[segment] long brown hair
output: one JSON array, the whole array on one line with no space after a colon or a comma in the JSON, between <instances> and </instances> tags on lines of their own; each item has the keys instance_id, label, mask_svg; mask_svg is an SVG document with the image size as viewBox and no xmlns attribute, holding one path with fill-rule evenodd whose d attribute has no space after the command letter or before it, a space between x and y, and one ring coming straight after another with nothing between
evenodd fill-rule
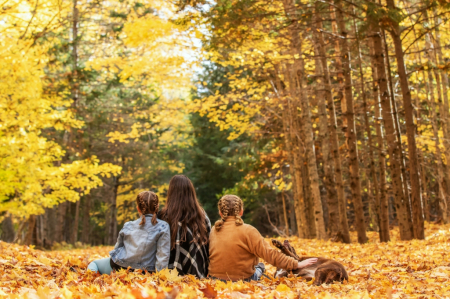
<instances>
[{"instance_id":1,"label":"long brown hair","mask_svg":"<svg viewBox=\"0 0 450 299\"><path fill-rule=\"evenodd\" d=\"M187 227L193 232L193 241L203 245L208 242L208 237L205 212L201 207L196 196L196 193L193 185L189 178L183 175L175 175L170 181L168 191L166 204L161 213L161 219L162 219L169 223L171 234L171 249L175 247L176 238L178 230L178 223L181 223L181 235L180 242L186 242Z\"/></svg>"},{"instance_id":2,"label":"long brown hair","mask_svg":"<svg viewBox=\"0 0 450 299\"><path fill-rule=\"evenodd\" d=\"M153 192L149 191L143 191L138 194L136 200L138 206L142 214L142 218L140 224L141 225L145 225L146 221L145 215L148 214L153 214L151 222L154 226L157 222L157 214L158 210L159 202L158 196Z\"/></svg>"},{"instance_id":3,"label":"long brown hair","mask_svg":"<svg viewBox=\"0 0 450 299\"><path fill-rule=\"evenodd\" d=\"M227 217L231 216L235 216L236 218L235 222L236 226L242 225L243 221L239 215L243 207L243 201L238 196L234 195L225 195L218 201L218 206L219 210L222 215L222 219L218 220L215 224L215 230L219 232L222 227Z\"/></svg>"}]
</instances>

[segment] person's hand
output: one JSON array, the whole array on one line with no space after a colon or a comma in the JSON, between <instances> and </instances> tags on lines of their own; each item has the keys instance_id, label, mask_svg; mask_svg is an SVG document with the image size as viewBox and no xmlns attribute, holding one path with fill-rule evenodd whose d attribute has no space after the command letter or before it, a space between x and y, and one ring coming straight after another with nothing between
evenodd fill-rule
<instances>
[{"instance_id":1,"label":"person's hand","mask_svg":"<svg viewBox=\"0 0 450 299\"><path fill-rule=\"evenodd\" d=\"M298 269L304 268L309 266L317 262L319 260L316 258L310 258L298 263Z\"/></svg>"}]
</instances>

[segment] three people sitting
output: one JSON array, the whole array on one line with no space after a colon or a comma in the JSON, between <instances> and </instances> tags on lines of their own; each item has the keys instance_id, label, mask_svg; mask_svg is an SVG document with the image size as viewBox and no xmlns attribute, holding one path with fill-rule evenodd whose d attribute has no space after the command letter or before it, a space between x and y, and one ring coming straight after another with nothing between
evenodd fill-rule
<instances>
[{"instance_id":1,"label":"three people sitting","mask_svg":"<svg viewBox=\"0 0 450 299\"><path fill-rule=\"evenodd\" d=\"M310 259L300 262L283 254L269 245L255 227L243 223L242 217L244 209L242 200L237 195L225 195L219 201L218 206L221 220L217 221L212 230L210 221L198 202L193 184L185 175L175 175L169 183L168 196L165 208L158 214L159 204L158 196L149 190L139 193L136 200L137 204L137 209L141 217L134 221L127 222L119 233L118 240L109 258L96 260L89 264L88 269L101 274L109 274L114 270L131 268L131 270L140 269L149 272L159 271L165 268L176 269L180 275L192 274L199 278L208 277L225 281L249 280L259 280L265 271L264 264L259 262L259 257L278 268L293 270L309 266L318 260Z\"/></svg>"}]
</instances>

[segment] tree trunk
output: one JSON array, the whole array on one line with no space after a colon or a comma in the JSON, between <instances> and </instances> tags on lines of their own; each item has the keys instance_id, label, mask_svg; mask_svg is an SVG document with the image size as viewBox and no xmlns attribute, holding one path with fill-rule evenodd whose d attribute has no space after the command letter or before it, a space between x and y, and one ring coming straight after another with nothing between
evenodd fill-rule
<instances>
[{"instance_id":1,"label":"tree trunk","mask_svg":"<svg viewBox=\"0 0 450 299\"><path fill-rule=\"evenodd\" d=\"M406 163L405 158L403 154L403 150L401 134L401 129L399 120L399 116L397 106L395 99L395 94L390 63L388 46L384 29L382 29L383 38L384 44L385 62L387 67L388 79L390 90L390 97L394 120L394 127L397 134L397 140L399 140L398 146L399 148L399 157L401 172L401 178L403 189L403 193L405 201L407 211L406 215L408 218L408 222L411 223L411 235L415 234L414 233L412 227L412 214L411 207L410 194L409 190L406 169Z\"/></svg>"},{"instance_id":2,"label":"tree trunk","mask_svg":"<svg viewBox=\"0 0 450 299\"><path fill-rule=\"evenodd\" d=\"M27 232L25 238L24 244L27 245L31 245L33 240L33 236L35 231L36 219L36 215L31 215L28 220L28 227Z\"/></svg>"},{"instance_id":3,"label":"tree trunk","mask_svg":"<svg viewBox=\"0 0 450 299\"><path fill-rule=\"evenodd\" d=\"M325 80L326 81L322 71L322 66L320 60L320 55L316 45L315 50L315 56L317 57L315 60L316 78L316 98L318 102L319 118L319 138L322 150L324 176L323 180L323 184L326 188L329 220L329 236L332 237L339 233L339 206L336 188L335 189L334 170L330 149L330 140L325 98L325 91L323 88ZM317 45L317 38L315 42Z\"/></svg>"},{"instance_id":4,"label":"tree trunk","mask_svg":"<svg viewBox=\"0 0 450 299\"><path fill-rule=\"evenodd\" d=\"M418 239L425 239L424 228L424 223L421 196L418 159L417 158L417 151L415 139L415 133L416 129L413 118L413 109L411 95L405 66L404 55L402 45L400 26L391 19L393 28L390 33L392 37L395 48L395 53L403 100L405 115L407 133L409 160L409 169L411 185L411 195L413 219L413 225L414 237ZM397 10L393 0L386 0L387 7L392 10Z\"/></svg>"},{"instance_id":5,"label":"tree trunk","mask_svg":"<svg viewBox=\"0 0 450 299\"><path fill-rule=\"evenodd\" d=\"M15 235L14 230L13 222L12 220L12 216L10 215L6 215L8 216L5 216L1 224L1 227L2 233L0 237L1 240L8 243L12 243L14 240Z\"/></svg>"},{"instance_id":6,"label":"tree trunk","mask_svg":"<svg viewBox=\"0 0 450 299\"><path fill-rule=\"evenodd\" d=\"M284 190L281 194L282 203L283 211L285 226L285 232L286 236L289 236L289 224L288 219L286 206Z\"/></svg>"},{"instance_id":7,"label":"tree trunk","mask_svg":"<svg viewBox=\"0 0 450 299\"><path fill-rule=\"evenodd\" d=\"M377 77L374 80L378 86L384 127L386 131L386 135L388 150L394 199L397 213L397 217L400 229L400 235L402 240L410 240L412 236L411 232L412 224L407 214L407 209L406 202L404 195L400 162L400 149L399 144L400 140L397 140L397 134L395 128L391 103L389 96L389 90L386 77L386 68L385 66L381 35L381 31L377 22L371 22L371 33L374 55L375 71ZM386 214L381 213L383 218ZM386 208L383 204L381 208ZM387 197L384 202L388 201ZM381 136L381 132L377 135Z\"/></svg>"},{"instance_id":8,"label":"tree trunk","mask_svg":"<svg viewBox=\"0 0 450 299\"><path fill-rule=\"evenodd\" d=\"M439 211L440 209L442 219L445 225L448 223L447 209L447 205L446 196L444 188L444 169L442 161L442 157L440 149L440 140L438 132L438 128L436 120L437 119L436 106L436 101L432 87L433 77L431 71L428 74L428 79L427 88L428 92L427 93L430 97L431 115L430 119L431 121L436 151L435 158L437 166L438 178L437 176L438 189Z\"/></svg>"},{"instance_id":9,"label":"tree trunk","mask_svg":"<svg viewBox=\"0 0 450 299\"><path fill-rule=\"evenodd\" d=\"M449 121L450 117L449 112L449 108L448 89L449 83L447 71L443 70L438 71L439 67L436 71L440 76L442 84L443 99L441 116L441 120L443 124L443 143L446 151L444 151L447 163L446 168L445 175L444 175L447 185L447 195L450 194L450 130ZM434 47L436 55L436 64L445 65L445 60L444 62L442 51L440 39L441 39L439 27L442 23L436 12L434 14L436 28L435 29Z\"/></svg>"},{"instance_id":10,"label":"tree trunk","mask_svg":"<svg viewBox=\"0 0 450 299\"><path fill-rule=\"evenodd\" d=\"M37 240L36 244L41 248L45 247L44 246L45 231L45 227L46 223L44 221L44 215L41 215L37 216L37 223L38 223L37 227L37 231L36 236L37 234Z\"/></svg>"},{"instance_id":11,"label":"tree trunk","mask_svg":"<svg viewBox=\"0 0 450 299\"><path fill-rule=\"evenodd\" d=\"M109 240L108 244L113 246L116 242L117 236L117 225L118 227L117 218L117 195L120 177L121 176L114 176L113 179L113 191L110 203L110 213L109 234Z\"/></svg>"},{"instance_id":12,"label":"tree trunk","mask_svg":"<svg viewBox=\"0 0 450 299\"><path fill-rule=\"evenodd\" d=\"M77 5L78 5L78 0L73 0L72 23L72 64L73 62L72 71L71 94L73 100L72 107L76 107L78 100L79 92L79 88L77 80L78 78L78 34L79 12Z\"/></svg>"},{"instance_id":13,"label":"tree trunk","mask_svg":"<svg viewBox=\"0 0 450 299\"><path fill-rule=\"evenodd\" d=\"M67 212L67 202L64 202L59 204L58 209L58 216L56 222L55 236L54 241L60 243L64 241L66 241L66 233L65 228Z\"/></svg>"},{"instance_id":14,"label":"tree trunk","mask_svg":"<svg viewBox=\"0 0 450 299\"><path fill-rule=\"evenodd\" d=\"M78 241L78 233L79 221L79 217L80 203L81 199L77 201L75 207L75 215L73 229L71 239L71 243L74 244Z\"/></svg>"},{"instance_id":15,"label":"tree trunk","mask_svg":"<svg viewBox=\"0 0 450 299\"><path fill-rule=\"evenodd\" d=\"M57 216L57 211L59 210L59 206L57 207L49 208L46 210L45 217L45 229L43 243L44 248L51 248L53 242L57 241L58 237L57 235L58 231Z\"/></svg>"},{"instance_id":16,"label":"tree trunk","mask_svg":"<svg viewBox=\"0 0 450 299\"><path fill-rule=\"evenodd\" d=\"M335 38L333 43L335 52L334 54L335 64L335 70L337 74L336 78L337 84L337 102L340 103L342 115L346 115L347 111L347 105L345 101L344 90L344 76L341 57L341 51L340 44L337 38ZM330 13L331 25L332 31L334 35L338 36L339 32L336 14L334 7L331 4L329 7ZM342 118L342 128L345 132L348 126L346 117Z\"/></svg>"},{"instance_id":17,"label":"tree trunk","mask_svg":"<svg viewBox=\"0 0 450 299\"><path fill-rule=\"evenodd\" d=\"M318 27L314 32L315 41L314 45L319 55L321 64L317 66L323 75L324 85L324 94L328 108L328 115L330 119L328 123L328 127L330 134L330 143L334 164L335 177L339 212L339 229L344 243L350 243L350 237L347 216L347 204L344 191L344 184L342 174L341 158L339 154L339 142L337 128L336 112L332 94L331 81L328 67L324 41L322 31L322 21L318 12L318 2L316 2L316 23Z\"/></svg>"},{"instance_id":18,"label":"tree trunk","mask_svg":"<svg viewBox=\"0 0 450 299\"><path fill-rule=\"evenodd\" d=\"M423 202L424 216L426 221L430 222L430 212L429 199L427 191L427 187L425 171L426 169L424 165L424 159L423 154L419 154L419 162L422 166L421 177L422 188L423 198Z\"/></svg>"},{"instance_id":19,"label":"tree trunk","mask_svg":"<svg viewBox=\"0 0 450 299\"><path fill-rule=\"evenodd\" d=\"M290 78L290 77L286 68L282 71L280 66L276 66L275 82L275 86L277 90L277 95L282 102L284 103L282 111L282 116L284 136L285 144L288 155L288 159L290 162L289 170L291 174L292 178L294 198L294 208L297 221L296 221L299 238L307 238L306 222L306 212L304 199L303 186L301 171L302 164L301 164L299 143L295 134L297 131L293 118L297 114L292 115L292 105L291 103L292 99L290 98L281 83L280 76L283 72L286 78Z\"/></svg>"},{"instance_id":20,"label":"tree trunk","mask_svg":"<svg viewBox=\"0 0 450 299\"><path fill-rule=\"evenodd\" d=\"M294 160L299 161L295 163L296 180L298 185L301 182L302 195L303 202L300 203L303 207L299 205L299 208L304 208L303 212L305 217L304 228L304 234L305 238L314 238L315 234L315 222L311 222L311 218L310 191L308 177L305 172L307 169L305 162L305 150L302 137L299 135L303 135L301 126L299 123L299 119L295 97L296 96L295 81L295 73L289 65L285 65L285 74L288 80L287 81L289 87L290 97L288 97L289 113L292 130L291 129L293 144L295 146L294 153Z\"/></svg>"},{"instance_id":21,"label":"tree trunk","mask_svg":"<svg viewBox=\"0 0 450 299\"><path fill-rule=\"evenodd\" d=\"M355 20L353 20L354 30L356 36L356 40L358 53L359 71L360 75L361 93L363 103L364 121L366 133L368 137L368 150L367 148L369 158L370 170L370 175L372 179L372 191L375 198L375 206L377 213L377 219L379 219L379 214L381 210L381 204L380 191L375 165L375 161L373 151L373 143L371 130L368 113L369 113L367 105L364 76L362 65L363 62L362 57L359 39L359 35L356 24ZM380 241L383 239L381 235L386 233L383 231L382 233L380 229ZM389 230L387 233L389 234Z\"/></svg>"},{"instance_id":22,"label":"tree trunk","mask_svg":"<svg viewBox=\"0 0 450 299\"><path fill-rule=\"evenodd\" d=\"M421 149L418 148L418 156L419 164L421 168L420 175L421 173L421 183L422 197L424 216L426 221L430 222L430 212L428 202L428 198L426 182L426 168L424 164L424 155ZM420 102L419 94L417 94L416 101L416 108L417 106L416 117L417 127L420 128L422 119L421 107ZM423 65L422 60L420 49L416 43L415 47L416 51L416 57L419 61L419 65ZM423 78L423 82L427 87L426 71L422 69ZM416 87L418 91L421 89L420 82L418 82ZM414 38L417 38L415 31L414 33ZM420 131L418 129L418 135L420 135Z\"/></svg>"},{"instance_id":23,"label":"tree trunk","mask_svg":"<svg viewBox=\"0 0 450 299\"><path fill-rule=\"evenodd\" d=\"M341 0L337 0L335 3L337 8L335 13L339 31L342 38L339 38L342 57L341 58L345 82L344 91L346 106L346 111L345 115L348 127L346 130L347 145L348 149L350 163L350 184L352 195L352 199L355 212L355 226L357 231L359 243L367 243L366 228L362 199L361 194L361 187L359 169L359 162L356 135L356 131L354 109L353 96L352 89L353 85L351 76L350 53L347 38L348 33L346 28L342 10Z\"/></svg>"},{"instance_id":24,"label":"tree trunk","mask_svg":"<svg viewBox=\"0 0 450 299\"><path fill-rule=\"evenodd\" d=\"M292 78L294 79L296 92L295 96L302 110L302 123L301 128L304 133L304 142L307 160L309 177L311 184L311 192L314 209L314 220L316 232L316 237L320 239L327 239L324 222L322 204L320 196L319 181L317 169L313 138L313 131L311 121L311 116L309 104L309 100L306 94L304 63L302 56L302 46L300 32L301 34L295 15L293 15L295 9L291 2L286 0L283 3L286 16L293 21L291 25L288 28L291 41L291 49L293 57L299 57L294 59L294 70Z\"/></svg>"},{"instance_id":25,"label":"tree trunk","mask_svg":"<svg viewBox=\"0 0 450 299\"><path fill-rule=\"evenodd\" d=\"M436 150L435 157L438 170L438 189L439 206L442 219L445 224L448 223L448 217L447 202L449 189L445 190L444 186L446 180L448 183L448 171L442 161L441 151L439 147L440 143L438 121L441 120L443 124L443 130L444 136L443 140L445 140L445 134L446 126L445 124L447 120L442 118L445 114L445 105L442 105L445 94L443 96L442 93L440 75L436 68L437 62L436 51L432 42L433 38L429 32L426 36L426 47L429 61L429 65L432 72L428 70L428 83L426 83L427 89L427 98L430 97L429 100L431 108L431 115L430 120L431 120ZM434 96L433 83L433 74L436 82L437 94L437 101L440 105L439 106L440 118L438 117L436 104L436 100ZM447 113L448 111L448 105L447 107ZM425 16L427 19L427 14Z\"/></svg>"},{"instance_id":26,"label":"tree trunk","mask_svg":"<svg viewBox=\"0 0 450 299\"><path fill-rule=\"evenodd\" d=\"M306 156L308 167L309 178L311 185L311 192L314 209L314 220L316 228L316 237L319 239L327 239L324 222L322 204L320 194L319 179L317 169L316 156L314 148L313 134L313 130L311 122L311 116L309 102L304 90L303 84L300 84L300 90L301 96L300 96L303 118L302 116L303 122L302 126L304 133L305 141ZM302 77L304 76L303 68L301 71ZM303 78L299 78L299 81L303 81Z\"/></svg>"},{"instance_id":27,"label":"tree trunk","mask_svg":"<svg viewBox=\"0 0 450 299\"><path fill-rule=\"evenodd\" d=\"M287 193L286 195L288 199L289 215L290 226L292 234L292 235L296 235L297 234L296 223L296 217L295 212L294 203L291 196L288 195L291 193Z\"/></svg>"},{"instance_id":28,"label":"tree trunk","mask_svg":"<svg viewBox=\"0 0 450 299\"><path fill-rule=\"evenodd\" d=\"M84 198L83 213L83 224L81 241L85 244L89 244L90 230L90 216L91 198L91 194L86 194Z\"/></svg>"},{"instance_id":29,"label":"tree trunk","mask_svg":"<svg viewBox=\"0 0 450 299\"><path fill-rule=\"evenodd\" d=\"M304 151L302 157L303 159L302 176L304 184L305 204L306 208L307 224L308 234L308 238L317 238L316 227L314 216L314 202L312 196L311 187L311 183L309 175L307 159Z\"/></svg>"},{"instance_id":30,"label":"tree trunk","mask_svg":"<svg viewBox=\"0 0 450 299\"><path fill-rule=\"evenodd\" d=\"M374 125L376 131L378 152L379 182L380 199L379 208L379 222L380 242L387 242L390 240L389 229L389 202L387 190L387 183L386 179L387 175L386 166L386 159L383 130L381 120L380 102L381 96L379 88L378 78L375 57L375 53L373 45L373 37L371 40L371 60L373 83L373 96L375 100L375 107L374 105L375 117Z\"/></svg>"}]
</instances>

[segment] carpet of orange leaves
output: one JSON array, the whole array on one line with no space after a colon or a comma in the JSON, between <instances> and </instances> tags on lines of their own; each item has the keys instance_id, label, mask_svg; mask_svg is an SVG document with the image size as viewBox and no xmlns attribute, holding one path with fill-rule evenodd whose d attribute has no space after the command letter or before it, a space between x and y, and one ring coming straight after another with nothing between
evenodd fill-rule
<instances>
[{"instance_id":1,"label":"carpet of orange leaves","mask_svg":"<svg viewBox=\"0 0 450 299\"><path fill-rule=\"evenodd\" d=\"M226 283L210 280L198 280L193 276L179 277L175 271L165 270L153 275L134 274L123 271L109 275L96 275L85 271L87 264L94 259L108 256L109 247L97 247L86 249L63 251L39 251L26 246L11 245L0 241L0 298L131 298L256 298L446 298L450 297L450 261L448 255L450 239L450 226L427 225L427 237L425 241L416 241L406 242L398 241L398 234L396 230L391 232L393 241L385 244L377 242L377 234L369 232L370 242L363 245L353 243L349 245L327 241L290 239L300 255L318 255L334 259L344 264L349 274L349 282L318 286L313 286L311 282L295 278L272 279L264 278L260 282L242 283ZM268 275L273 274L274 268L268 266Z\"/></svg>"}]
</instances>

